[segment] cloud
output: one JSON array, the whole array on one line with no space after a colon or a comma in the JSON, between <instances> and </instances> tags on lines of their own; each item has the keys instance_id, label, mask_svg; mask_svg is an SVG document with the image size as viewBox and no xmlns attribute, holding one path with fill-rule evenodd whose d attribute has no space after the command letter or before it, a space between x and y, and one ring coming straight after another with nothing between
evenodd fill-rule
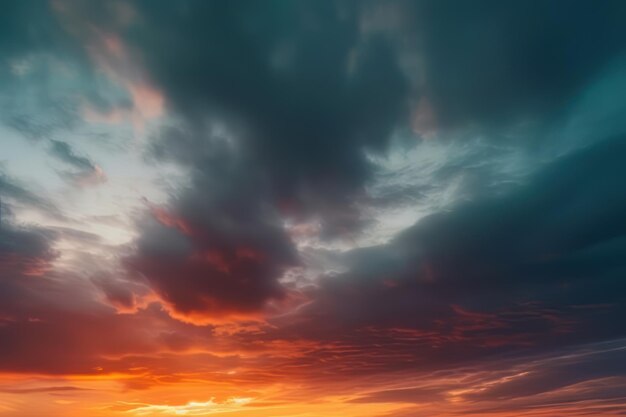
<instances>
[{"instance_id":1,"label":"cloud","mask_svg":"<svg viewBox=\"0 0 626 417\"><path fill-rule=\"evenodd\" d=\"M198 170L205 170L203 156L221 145L211 140L211 129L205 126L217 125L238 147L237 151L249 166L247 175L268 178L264 186L270 203L284 208L287 214L298 216L321 215L330 235L337 235L344 228L352 230L357 223L333 224L338 212L350 209L350 197L358 194L365 181L372 175L372 168L363 154L364 150L379 152L385 149L392 131L402 122L407 103L408 84L396 63L392 47L383 39L358 39L355 25L355 10L349 5L345 9L331 2L304 3L299 2L262 8L252 2L241 2L238 7L216 3L193 3L193 14L180 5L164 3L139 4L138 10L145 20L145 30L127 36L129 47L134 49L152 78L163 90L172 109L182 120L182 130L163 132L156 144L154 154L157 158L192 164ZM199 37L211 42L218 39L221 46L205 48L200 52L190 40ZM277 53L284 62L276 67Z\"/></svg>"},{"instance_id":2,"label":"cloud","mask_svg":"<svg viewBox=\"0 0 626 417\"><path fill-rule=\"evenodd\" d=\"M42 2L27 0L22 2L12 1L4 5L0 46L0 84L3 88L0 96L1 122L32 142L59 141L69 133L79 131L83 138L97 136L85 122L96 123L111 121L131 122L140 127L146 120L161 116L162 100L157 92L144 80L131 59L115 50L121 48L112 32L127 26L133 19L132 5L111 1L89 6L79 1L66 0ZM82 182L98 182L102 176L93 175ZM29 21L31 26L15 23L21 21Z\"/></svg>"},{"instance_id":3,"label":"cloud","mask_svg":"<svg viewBox=\"0 0 626 417\"><path fill-rule=\"evenodd\" d=\"M521 399L549 392L557 391L589 381L600 381L606 378L622 377L626 371L621 365L626 354L623 345L613 346L609 345L604 350L600 345L596 351L580 353L544 361L533 364L518 376L464 395L466 398L474 401L486 399L504 401L514 399ZM598 398L599 392L588 393L584 390L580 392L574 392L570 401L586 396L590 399ZM621 399L626 398L626 390L622 387L611 395Z\"/></svg>"},{"instance_id":4,"label":"cloud","mask_svg":"<svg viewBox=\"0 0 626 417\"><path fill-rule=\"evenodd\" d=\"M150 209L154 218L140 223L141 236L126 265L148 281L173 316L189 322L207 323L262 314L279 330L268 330L264 340L328 342L334 349L312 351L299 365L311 369L318 360L340 372L371 374L402 368L425 369L478 361L500 352L535 351L620 336L619 329L607 319L622 311L618 279L622 266L624 196L619 185L623 138L593 142L573 155L533 162L519 169L485 166L487 160L508 160L508 150L474 146L457 160L443 161L428 177L445 184L460 171L474 175L444 209L420 220L386 244L339 254L348 272L331 274L295 289L280 279L289 267L302 265L291 237L284 236L284 221L320 220L319 234L328 239L366 230L361 204L373 203L363 196L380 173L366 153L385 155L392 133L407 127L409 99L415 96L394 37L357 31L358 10L323 3L318 8L298 3L279 10L299 23L292 28L276 8L248 20L256 6L246 4L240 13L218 4L197 5L193 13L177 5L137 9L147 22L144 30L127 38L180 121L154 137L149 156L154 163L174 162L189 170L188 187L173 193L168 205ZM520 71L512 64L545 52L539 44L516 39L524 29L516 24L484 28L494 40L502 32L503 49L517 54L497 68L469 66L464 79L464 66L449 62L444 43L449 42L456 58L467 43L469 53L498 64L499 45L481 44L473 29L505 12L497 6L483 12L479 6L467 21L446 5L424 4L416 8L440 23L442 14L459 23L461 31L438 37L441 27L413 25L425 42L425 91L442 126L513 126L526 116L555 121L561 104L577 96L620 48L614 41L590 66L572 57L573 77L545 90L560 70L560 62L533 63L545 79L526 79L532 72ZM557 50L578 36L579 9L554 34ZM285 317L272 317L266 307L290 297L301 297L309 302ZM224 47L207 47L199 54L189 38L216 39L219 32ZM388 186L377 204L393 206L398 203ZM518 6L523 16L532 16L540 5ZM433 181L427 181L410 192L427 192ZM538 23L542 32L554 23L551 17ZM524 153L531 147L521 142L514 152ZM242 247L260 256L240 257ZM472 135L460 133L453 141L465 140ZM328 46L327 32L338 40ZM406 187L397 192L404 199L409 193ZM389 348L369 349L389 343Z\"/></svg>"},{"instance_id":5,"label":"cloud","mask_svg":"<svg viewBox=\"0 0 626 417\"><path fill-rule=\"evenodd\" d=\"M75 123L74 101L66 91L62 92L53 86L48 77L48 71L60 70L61 62L70 65L75 64L80 66L84 62L80 50L70 36L62 28L55 18L49 2L27 1L21 2L11 1L3 6L2 27L0 35L0 54L2 61L0 68L0 83L3 87L3 91L0 95L0 107L2 111L2 121L8 126L22 133L24 137L36 141L46 138L57 132L71 128ZM30 27L17 22L21 21L30 21Z\"/></svg>"},{"instance_id":6,"label":"cloud","mask_svg":"<svg viewBox=\"0 0 626 417\"><path fill-rule=\"evenodd\" d=\"M78 224L96 219L127 218L128 213L74 212L64 227L17 224L12 214L24 208L53 211L56 206L10 177L0 174L0 192L8 210L0 229L0 372L38 374L116 379L124 389L169 388L178 383L242 390L266 404L345 402L350 407L398 407L392 417L497 413L571 415L581 403L591 413L608 414L624 404L623 329L626 259L625 139L618 120L623 100L615 97L622 83L620 55L624 52L623 3L608 1L592 6L578 2L424 2L236 1L30 2L10 2L0 18L0 108L3 122L46 150L62 166L61 176L75 184L96 184L106 177L95 162L105 155L83 155L79 137L62 136L85 123L130 121L146 135L124 149L141 152L150 168L105 166L118 169L141 205L135 178L150 169L165 177L172 163L183 180L166 178L167 189L147 191L133 228L100 232L107 224ZM144 401L115 403L110 412L199 414L241 408L226 395L192 403L188 392L175 403ZM73 390L63 384L10 389L3 394L32 394ZM117 208L118 202L101 186L91 205ZM113 249L105 243L132 235L134 240ZM114 136L119 126L104 126ZM275 396L276 381L286 381Z\"/></svg>"},{"instance_id":7,"label":"cloud","mask_svg":"<svg viewBox=\"0 0 626 417\"><path fill-rule=\"evenodd\" d=\"M31 226L18 226L4 218L0 230L0 352L3 359L0 363L1 372L47 373L54 374L94 372L94 368L103 364L98 354L107 352L141 350L140 346L146 346L139 336L129 337L136 327L130 320L118 320L116 315L90 297L91 285L81 277L76 276L67 271L57 269L55 264L60 255L55 246L57 239L63 232Z\"/></svg>"},{"instance_id":8,"label":"cloud","mask_svg":"<svg viewBox=\"0 0 626 417\"><path fill-rule=\"evenodd\" d=\"M624 4L618 1L608 1L598 6L582 1L545 3L537 0L511 4L488 0L460 5L452 1L427 1L415 3L404 3L406 13L414 15L411 27L417 44L422 46L425 78L423 90L435 109L439 124L447 125L481 124L488 129L493 126L520 123L551 122L568 108L568 103L578 95L613 59L626 51L624 41L625 31L621 21L626 15Z\"/></svg>"},{"instance_id":9,"label":"cloud","mask_svg":"<svg viewBox=\"0 0 626 417\"><path fill-rule=\"evenodd\" d=\"M10 300L12 291L12 283L20 277L42 275L50 266L50 264L56 255L51 246L54 236L50 231L43 230L15 227L4 218L3 222L0 226L0 271L3 278L1 283L10 285L7 291L3 291Z\"/></svg>"},{"instance_id":10,"label":"cloud","mask_svg":"<svg viewBox=\"0 0 626 417\"><path fill-rule=\"evenodd\" d=\"M16 204L26 206L58 217L62 217L60 210L54 203L47 198L39 195L29 190L22 184L18 181L2 172L0 172L0 194L3 203L2 212L3 218L8 218L10 211L9 203L12 205Z\"/></svg>"},{"instance_id":11,"label":"cloud","mask_svg":"<svg viewBox=\"0 0 626 417\"><path fill-rule=\"evenodd\" d=\"M136 415L148 415L152 414L163 415L173 414L196 415L202 415L225 412L230 412L235 411L249 403L253 399L249 398L232 398L222 403L218 403L211 399L203 402L193 401L180 405L137 404L131 403L124 405L128 407L127 412Z\"/></svg>"},{"instance_id":12,"label":"cloud","mask_svg":"<svg viewBox=\"0 0 626 417\"><path fill-rule=\"evenodd\" d=\"M74 183L78 185L85 185L98 184L106 181L106 176L100 167L84 156L77 155L69 144L65 142L57 140L50 140L50 154L59 160L72 167L75 171L65 172L62 174Z\"/></svg>"},{"instance_id":13,"label":"cloud","mask_svg":"<svg viewBox=\"0 0 626 417\"><path fill-rule=\"evenodd\" d=\"M145 26L141 32L129 32L124 40L165 96L177 123L154 136L149 155L153 163L175 162L190 171L189 189L177 191L158 219L162 223L144 222L136 256L129 257L130 269L143 275L176 315L202 321L225 314L257 314L270 303L283 300L288 291L278 282L287 268L298 264L294 246L281 225L284 218L302 219L320 218L322 236L330 238L359 232L362 226L359 211L352 199L362 193L364 185L375 170L363 152L384 152L391 134L406 112L408 85L395 60L393 48L383 39L358 40L352 5L345 9L331 2L286 4L265 9L244 1L239 7L215 3L194 3L194 13L174 4L136 4ZM189 40L198 37L218 40L223 46L198 51ZM167 258L153 248L156 235L171 242L175 249ZM163 221L166 216L177 221Z\"/></svg>"},{"instance_id":14,"label":"cloud","mask_svg":"<svg viewBox=\"0 0 626 417\"><path fill-rule=\"evenodd\" d=\"M412 367L423 370L480 360L498 352L543 352L557 347L623 337L623 332L611 317L623 314L623 286L619 277L623 274L626 230L622 215L626 198L619 183L624 173L621 161L625 142L622 136L605 140L557 160L505 194L477 201L460 203L447 211L426 216L387 244L354 250L341 255L348 272L329 274L314 286L303 290L310 301L293 315L271 321L279 329L273 337L304 337L354 348L335 358L344 365L366 354L368 362L357 369L390 369Z\"/></svg>"},{"instance_id":15,"label":"cloud","mask_svg":"<svg viewBox=\"0 0 626 417\"><path fill-rule=\"evenodd\" d=\"M82 171L87 170L87 171L95 169L95 165L87 158L82 156L77 155L73 150L68 143L60 141L54 140L51 143L51 147L50 152L53 156L77 169Z\"/></svg>"},{"instance_id":16,"label":"cloud","mask_svg":"<svg viewBox=\"0 0 626 417\"><path fill-rule=\"evenodd\" d=\"M4 389L0 390L1 392L13 394L21 394L44 393L66 392L81 391L86 390L78 387L70 386L50 386L48 387L30 388L8 389Z\"/></svg>"},{"instance_id":17,"label":"cloud","mask_svg":"<svg viewBox=\"0 0 626 417\"><path fill-rule=\"evenodd\" d=\"M445 392L445 387L438 387L426 388L422 387L416 388L408 388L379 391L358 398L351 401L357 403L374 403L378 402L389 403L389 402L424 403L437 402L443 400Z\"/></svg>"},{"instance_id":18,"label":"cloud","mask_svg":"<svg viewBox=\"0 0 626 417\"><path fill-rule=\"evenodd\" d=\"M253 316L262 311L268 302L283 299L286 291L278 281L285 269L297 262L294 250L272 210L258 203L254 189L245 190L245 183L240 187L222 187L221 183L212 178L196 178L197 184L177 197L171 208L151 207L154 218L145 220L142 225L142 235L136 243L136 252L128 257L125 262L131 272L143 276L171 310L172 314L182 319L202 323L230 316ZM212 189L211 193L201 194L197 192L202 189Z\"/></svg>"}]
</instances>

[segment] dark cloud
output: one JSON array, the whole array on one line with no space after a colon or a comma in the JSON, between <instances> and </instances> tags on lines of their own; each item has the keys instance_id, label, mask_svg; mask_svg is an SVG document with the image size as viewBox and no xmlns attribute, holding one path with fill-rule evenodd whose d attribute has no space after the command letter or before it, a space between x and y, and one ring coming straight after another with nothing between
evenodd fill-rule
<instances>
[{"instance_id":1,"label":"dark cloud","mask_svg":"<svg viewBox=\"0 0 626 417\"><path fill-rule=\"evenodd\" d=\"M224 317L259 313L268 301L284 298L285 291L278 281L284 269L297 263L295 252L274 211L257 198L257 191L243 181L239 186L231 180L228 184L223 184L220 177L197 177L191 188L174 200L171 208L151 207L153 219L146 220L142 228L142 235L136 244L137 251L125 261L132 271L145 277L155 290L178 315L200 322ZM212 190L201 195L198 190Z\"/></svg>"},{"instance_id":2,"label":"dark cloud","mask_svg":"<svg viewBox=\"0 0 626 417\"><path fill-rule=\"evenodd\" d=\"M51 245L54 239L54 234L49 231L41 229L17 227L13 226L5 218L0 226L0 270L2 278L1 283L9 285L14 281L20 277L31 275L41 275L48 268L51 261L55 258L56 254ZM11 300L12 296L10 288L6 291L2 291L2 295Z\"/></svg>"},{"instance_id":3,"label":"dark cloud","mask_svg":"<svg viewBox=\"0 0 626 417\"><path fill-rule=\"evenodd\" d=\"M421 369L468 362L504 352L540 352L568 345L624 337L623 329L612 317L624 315L623 277L626 256L624 216L626 197L620 184L624 174L623 158L626 142L622 136L603 141L557 160L506 195L460 205L448 211L427 216L387 245L354 250L345 255L350 271L324 278L317 289L306 290L312 301L286 322L278 321L278 337L293 338L301 337L358 347L357 352L365 353L369 346L389 346L380 350L385 358L383 367L391 370L396 356L400 370L409 366ZM368 366L376 368L376 358L368 358ZM351 361L349 354L339 362Z\"/></svg>"},{"instance_id":4,"label":"dark cloud","mask_svg":"<svg viewBox=\"0 0 626 417\"><path fill-rule=\"evenodd\" d=\"M121 285L109 280L104 280L99 283L99 286L103 291L108 302L123 311L132 311L136 305L135 294L128 287L128 285Z\"/></svg>"},{"instance_id":5,"label":"dark cloud","mask_svg":"<svg viewBox=\"0 0 626 417\"><path fill-rule=\"evenodd\" d=\"M99 166L95 164L88 158L77 154L69 144L65 142L57 140L50 140L50 154L54 157L73 168L73 170L62 172L62 174L76 184L80 185L97 184L106 181L106 176Z\"/></svg>"},{"instance_id":6,"label":"dark cloud","mask_svg":"<svg viewBox=\"0 0 626 417\"><path fill-rule=\"evenodd\" d=\"M59 233L33 227L18 226L5 221L0 228L0 372L13 372L57 374L77 373L88 374L103 372L108 373L130 368L134 365L106 358L107 355L115 355L144 352L155 352L167 345L159 332L144 331L140 330L149 321L158 327L172 320L157 307L149 308L136 315L117 315L113 309L97 301L91 282L66 270L57 270L53 264L59 254L53 248Z\"/></svg>"},{"instance_id":7,"label":"dark cloud","mask_svg":"<svg viewBox=\"0 0 626 417\"><path fill-rule=\"evenodd\" d=\"M606 285L606 292L597 294L588 292L582 297L592 302L613 298L613 292L607 289L619 290L615 277L624 265L616 261L615 255L623 250L623 239L626 229L623 217L625 196L619 185L623 172L622 158L625 142L623 137L616 137L588 147L574 154L559 159L535 175L528 184L512 192L506 197L461 206L450 213L437 214L427 218L400 236L396 242L398 249L404 248L422 266L427 265L435 287L449 288L448 294L487 291L511 290L511 295L531 295L540 287L568 283L571 287L567 295L555 292L547 296L555 300L575 302L574 294L581 284L593 279L599 286ZM422 273L422 278L428 278L426 273Z\"/></svg>"},{"instance_id":8,"label":"dark cloud","mask_svg":"<svg viewBox=\"0 0 626 417\"><path fill-rule=\"evenodd\" d=\"M95 169L95 165L86 157L77 155L68 143L52 139L50 153L60 160L81 171L91 171Z\"/></svg>"},{"instance_id":9,"label":"dark cloud","mask_svg":"<svg viewBox=\"0 0 626 417\"><path fill-rule=\"evenodd\" d=\"M225 126L250 166L249 176L262 175L269 179L265 185L271 201L291 214L327 213L329 222L336 213L333 207L350 208L349 198L359 192L373 170L362 152L385 150L392 129L404 122L408 84L396 63L393 47L381 38L359 39L356 25L357 11L354 5L329 2L275 2L262 6L254 2L239 2L137 3L145 23L127 37L155 81L165 92L171 106L187 123L190 140L176 142L165 135L157 147L156 155L185 162L193 160L197 169L203 170L203 161L197 159L199 148L211 152L211 142L202 126L208 121L217 120ZM197 49L199 40L209 47Z\"/></svg>"},{"instance_id":10,"label":"dark cloud","mask_svg":"<svg viewBox=\"0 0 626 417\"><path fill-rule=\"evenodd\" d=\"M8 219L10 212L9 203L14 204L22 205L39 210L50 215L58 217L62 216L56 205L47 199L29 190L23 185L4 173L0 171L0 195L3 204L2 209L2 216Z\"/></svg>"},{"instance_id":11,"label":"dark cloud","mask_svg":"<svg viewBox=\"0 0 626 417\"><path fill-rule=\"evenodd\" d=\"M136 252L127 260L131 271L142 274L175 313L188 318L255 312L286 294L278 279L286 267L298 264L290 240L283 235L280 218L321 218L323 238L363 229L363 220L356 203L376 172L365 152L384 152L394 129L407 127L409 99L416 94L400 61L407 48L388 34L358 29L363 10L355 3L274 3L263 7L247 2L193 2L174 4L135 3L143 21L125 36L182 123L157 134L149 154L154 162L175 161L190 170L190 187L175 194L154 221L144 223ZM467 359L508 349L586 341L620 335L617 325L596 322L621 311L623 289L618 278L623 269L624 196L621 190L623 140L616 137L557 161L527 183L500 197L470 203L426 218L383 247L355 250L346 259L354 264L348 274L324 279L319 290L306 294L312 299L302 323L288 325L283 333L330 339L366 329L371 333L351 341L363 345L399 336L385 328L416 331L399 351L405 353L419 344L442 347L436 357L414 362L423 366L452 361L462 351ZM412 23L410 47L422 44L413 54L422 55L425 78L417 90L431 101L445 126L475 124L501 127L536 118L553 120L621 50L620 4L609 2L588 13L589 5L479 3L457 7L449 3L424 2L414 5L396 3ZM243 247L263 256L249 259L238 255ZM481 184L498 174L476 170ZM583 40L583 27L594 29Z\"/></svg>"},{"instance_id":12,"label":"dark cloud","mask_svg":"<svg viewBox=\"0 0 626 417\"><path fill-rule=\"evenodd\" d=\"M26 52L49 52L53 49L56 53L73 44L70 37L64 33L57 20L50 18L54 15L51 2L42 2L34 0L26 0L24 1L8 1L3 6L3 11L0 23L0 53L7 57L14 57L22 55ZM2 70L4 71L8 68L3 66Z\"/></svg>"},{"instance_id":13,"label":"dark cloud","mask_svg":"<svg viewBox=\"0 0 626 417\"><path fill-rule=\"evenodd\" d=\"M64 234L63 230L52 231L35 227L18 226L5 220L0 226L0 372L63 374L72 373L91 374L127 371L135 365L127 362L122 363L109 357L134 353L159 352L161 348L176 345L173 340L165 340L165 336L158 331L154 332L145 323L150 322L157 327L166 326L172 334L176 334L176 326L181 324L173 321L155 305L135 315L117 315L113 309L98 302L91 283L82 276L76 276L69 271L56 269L53 265L59 254L54 249L55 240ZM124 299L110 289L108 295L123 303ZM62 391L67 388L51 387L40 392L51 392ZM17 389L8 393L34 393L39 391L21 391ZM184 337L176 346L185 346Z\"/></svg>"},{"instance_id":14,"label":"dark cloud","mask_svg":"<svg viewBox=\"0 0 626 417\"><path fill-rule=\"evenodd\" d=\"M416 21L412 29L423 52L425 78L424 92L431 100L440 123L447 125L481 124L485 127L500 126L510 123L549 122L569 108L569 103L609 64L626 51L626 30L622 23L626 16L626 7L622 1L606 1L599 4L585 1L530 1L518 2L487 0L462 4L452 1L427 1L408 4L406 8L414 10Z\"/></svg>"},{"instance_id":15,"label":"dark cloud","mask_svg":"<svg viewBox=\"0 0 626 417\"><path fill-rule=\"evenodd\" d=\"M59 271L55 264L61 254L56 246L59 240L71 233L61 228L48 228L32 225L17 224L10 219L4 218L0 227L0 315L9 322L13 320L25 320L39 316L49 308L61 306L68 309L78 309L85 304L91 304L89 285L85 285L85 281L65 270ZM81 232L72 231L82 237Z\"/></svg>"},{"instance_id":16,"label":"dark cloud","mask_svg":"<svg viewBox=\"0 0 626 417\"><path fill-rule=\"evenodd\" d=\"M359 230L362 224L354 199L374 172L364 153L385 151L391 133L405 117L408 85L395 60L393 47L382 38L358 39L355 5L326 2L277 2L262 6L254 2L135 3L143 22L126 36L154 81L165 93L170 106L182 123L157 135L150 156L155 161L175 161L191 170L191 188L178 193L166 210L178 226L168 236L149 225L138 242L138 254L130 261L133 269L142 273L168 303L179 313L219 315L221 310L243 313L260 310L268 301L284 298L285 290L278 281L285 267L297 264L290 239L284 233L280 218L320 217L323 235L331 237ZM157 233L178 248L169 257L157 256L152 243ZM209 47L197 49L199 39Z\"/></svg>"},{"instance_id":17,"label":"dark cloud","mask_svg":"<svg viewBox=\"0 0 626 417\"><path fill-rule=\"evenodd\" d=\"M124 270L113 270L110 268L104 268L93 275L92 281L97 290L101 292L103 302L115 308L117 312L124 313L134 313L140 308L145 308L147 303L141 301L152 292L145 282L134 280L129 278Z\"/></svg>"}]
</instances>

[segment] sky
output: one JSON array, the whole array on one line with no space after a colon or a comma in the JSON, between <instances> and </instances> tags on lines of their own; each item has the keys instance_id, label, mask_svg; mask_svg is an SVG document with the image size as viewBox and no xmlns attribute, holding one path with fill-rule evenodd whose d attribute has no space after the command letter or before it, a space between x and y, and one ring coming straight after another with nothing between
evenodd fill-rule
<instances>
[{"instance_id":1,"label":"sky","mask_svg":"<svg viewBox=\"0 0 626 417\"><path fill-rule=\"evenodd\" d=\"M0 6L0 417L154 417L179 416L248 417L614 417L626 415L626 22L626 1L560 0L357 0L4 0Z\"/></svg>"}]
</instances>

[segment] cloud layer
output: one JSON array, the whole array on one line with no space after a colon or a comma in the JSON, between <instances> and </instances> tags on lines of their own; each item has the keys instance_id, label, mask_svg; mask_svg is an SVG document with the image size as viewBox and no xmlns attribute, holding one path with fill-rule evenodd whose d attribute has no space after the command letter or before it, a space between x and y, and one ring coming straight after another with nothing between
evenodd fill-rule
<instances>
[{"instance_id":1,"label":"cloud layer","mask_svg":"<svg viewBox=\"0 0 626 417\"><path fill-rule=\"evenodd\" d=\"M623 121L626 50L623 2L392 1L128 1L7 1L0 16L0 198L0 414L24 417L39 414L73 416L209 414L400 417L472 415L520 416L621 415L626 403L625 335L621 320L626 314L626 190L626 129Z\"/></svg>"}]
</instances>

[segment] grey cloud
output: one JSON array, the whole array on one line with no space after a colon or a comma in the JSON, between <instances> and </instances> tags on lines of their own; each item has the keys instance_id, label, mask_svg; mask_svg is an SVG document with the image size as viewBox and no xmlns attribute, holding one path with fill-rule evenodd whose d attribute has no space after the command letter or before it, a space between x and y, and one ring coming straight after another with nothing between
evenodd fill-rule
<instances>
[{"instance_id":1,"label":"grey cloud","mask_svg":"<svg viewBox=\"0 0 626 417\"><path fill-rule=\"evenodd\" d=\"M91 171L95 169L95 165L88 158L76 154L70 145L66 142L51 139L50 154L65 163L80 171Z\"/></svg>"},{"instance_id":2,"label":"grey cloud","mask_svg":"<svg viewBox=\"0 0 626 417\"><path fill-rule=\"evenodd\" d=\"M415 9L417 38L424 51L425 81L424 89L434 104L440 123L453 125L481 123L488 129L495 124L539 122L550 123L568 107L568 103L573 99L616 58L626 51L625 30L621 23L626 16L626 8L622 1L605 1L600 4L583 1L554 1L548 3L534 0L521 2L489 0L462 4L452 1L428 1L404 4L408 10Z\"/></svg>"},{"instance_id":3,"label":"grey cloud","mask_svg":"<svg viewBox=\"0 0 626 417\"><path fill-rule=\"evenodd\" d=\"M56 140L50 140L50 155L73 168L69 171L62 171L60 174L75 184L80 185L96 185L106 181L106 176L99 166L95 165L89 158L77 154L67 142Z\"/></svg>"},{"instance_id":4,"label":"grey cloud","mask_svg":"<svg viewBox=\"0 0 626 417\"><path fill-rule=\"evenodd\" d=\"M290 332L303 336L299 328L306 328L310 337L331 341L343 341L364 346L396 340L388 355L406 353L413 358L413 365L422 369L482 358L501 352L541 352L574 344L624 337L623 330L614 318L624 316L624 270L626 225L624 219L626 196L620 184L624 174L624 137L615 137L598 143L573 154L558 159L506 194L464 204L422 219L387 245L353 250L343 256L350 271L325 277L309 295L312 301L300 311L300 322L280 332L287 338ZM397 341L400 336L406 337L406 345ZM387 329L399 329L397 334ZM420 352L428 359L422 360Z\"/></svg>"},{"instance_id":5,"label":"grey cloud","mask_svg":"<svg viewBox=\"0 0 626 417\"><path fill-rule=\"evenodd\" d=\"M23 185L18 182L13 178L0 171L0 196L3 200L3 217L8 217L10 210L9 203L23 205L40 210L45 213L58 217L63 217L56 205L48 199L37 194L29 190Z\"/></svg>"}]
</instances>

